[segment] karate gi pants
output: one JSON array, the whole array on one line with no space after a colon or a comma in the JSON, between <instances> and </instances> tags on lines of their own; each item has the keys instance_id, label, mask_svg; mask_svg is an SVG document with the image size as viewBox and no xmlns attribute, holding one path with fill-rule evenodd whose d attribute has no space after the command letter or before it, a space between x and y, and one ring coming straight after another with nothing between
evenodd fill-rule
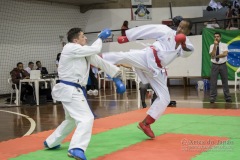
<instances>
[{"instance_id":1,"label":"karate gi pants","mask_svg":"<svg viewBox=\"0 0 240 160\"><path fill-rule=\"evenodd\" d=\"M131 66L135 67L136 72L139 77L144 84L149 83L158 96L147 112L148 116L149 115L156 120L161 116L166 109L168 105L170 102L170 97L167 85L167 75L164 69L154 67L155 72L157 69L159 73L160 74L154 75L152 68L154 64L149 64L147 57L149 54L153 54L151 49L145 49L141 50L134 50L127 52L113 52L103 53L102 55L103 59L108 61L114 64L127 64Z\"/></svg>"},{"instance_id":2,"label":"karate gi pants","mask_svg":"<svg viewBox=\"0 0 240 160\"><path fill-rule=\"evenodd\" d=\"M76 126L76 129L73 135L69 146L69 150L75 148L80 148L84 150L85 151L90 141L91 137L94 118L92 111L90 109L82 90L80 88L78 89L74 87L76 89L74 89L71 102L62 102L65 113L65 119L57 128L46 140L47 143L50 148L60 144L68 134L72 132L72 131ZM68 87L72 87L74 86L70 86Z\"/></svg>"}]
</instances>

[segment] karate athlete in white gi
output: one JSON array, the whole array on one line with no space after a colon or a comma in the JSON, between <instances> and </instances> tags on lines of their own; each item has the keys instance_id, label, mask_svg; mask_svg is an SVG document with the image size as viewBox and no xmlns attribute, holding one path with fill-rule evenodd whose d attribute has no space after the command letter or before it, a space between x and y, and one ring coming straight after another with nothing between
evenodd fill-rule
<instances>
[{"instance_id":1,"label":"karate athlete in white gi","mask_svg":"<svg viewBox=\"0 0 240 160\"><path fill-rule=\"evenodd\" d=\"M86 99L84 95L84 90L83 86L86 86L89 75L90 65L91 64L101 69L112 77L114 77L122 73L117 66L113 65L108 62L104 61L101 57L97 55L101 51L102 47L102 40L107 38L111 33L111 31L107 29L103 30L99 35L97 40L90 46L86 45L86 38L83 32L80 28L72 28L67 35L69 43L66 44L63 49L61 54L61 58L59 63L58 72L60 83L55 85L52 91L52 95L55 100L62 102L65 113L65 119L57 128L46 140L44 143L45 148L50 149L55 149L59 148L61 143L68 134L76 127L77 127L72 137L69 148L68 152L68 156L72 157L78 160L86 160L84 151L85 151L90 141L91 137L92 129L94 118L93 114L90 109ZM125 85L118 81L117 82L118 78L112 78L119 84L116 84L117 90L119 93L123 93L125 90Z\"/></svg>"},{"instance_id":2,"label":"karate athlete in white gi","mask_svg":"<svg viewBox=\"0 0 240 160\"><path fill-rule=\"evenodd\" d=\"M194 48L190 41L185 35L187 35L191 32L192 24L189 20L182 20L179 25L176 32L172 29L165 25L145 25L130 29L126 31L126 36L119 37L118 42L122 43L130 41L134 41L138 39L157 39L157 41L153 43L151 47L148 47L142 50L131 50L128 52L111 52L102 54L103 59L108 61L114 64L127 64L135 67L136 72L144 84L149 83L158 96L147 112L146 118L141 122L139 124L138 128L142 130L146 135L152 138L156 137L151 129L150 124L154 123L163 113L168 105L170 101L170 97L167 85L166 83L167 75L166 71L164 67L172 62L175 58L180 57L188 57L193 52Z\"/></svg>"}]
</instances>

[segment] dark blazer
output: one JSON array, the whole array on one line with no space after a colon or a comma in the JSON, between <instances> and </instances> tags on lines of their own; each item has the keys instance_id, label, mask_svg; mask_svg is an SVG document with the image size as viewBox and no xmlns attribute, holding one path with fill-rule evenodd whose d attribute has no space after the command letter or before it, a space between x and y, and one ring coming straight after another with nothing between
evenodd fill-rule
<instances>
[{"instance_id":1,"label":"dark blazer","mask_svg":"<svg viewBox=\"0 0 240 160\"><path fill-rule=\"evenodd\" d=\"M42 75L48 74L48 72L46 68L47 67L40 67L42 68L37 68L37 70L40 70Z\"/></svg>"}]
</instances>

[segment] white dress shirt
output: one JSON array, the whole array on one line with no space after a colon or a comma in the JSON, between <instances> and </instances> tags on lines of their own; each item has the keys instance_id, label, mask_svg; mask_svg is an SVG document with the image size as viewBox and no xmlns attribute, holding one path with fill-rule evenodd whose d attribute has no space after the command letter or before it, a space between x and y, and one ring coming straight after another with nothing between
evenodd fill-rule
<instances>
[{"instance_id":1,"label":"white dress shirt","mask_svg":"<svg viewBox=\"0 0 240 160\"><path fill-rule=\"evenodd\" d=\"M31 69L30 67L29 67L27 67L23 70L26 70L30 75Z\"/></svg>"},{"instance_id":2,"label":"white dress shirt","mask_svg":"<svg viewBox=\"0 0 240 160\"><path fill-rule=\"evenodd\" d=\"M220 42L219 45L219 56L221 53L222 55L224 51L228 51L228 45L225 43ZM217 63L216 59L211 59L211 62L217 64L221 64L226 62L227 60L227 56L225 57L219 58L219 60ZM213 43L210 47L209 53L211 54L211 53L213 49L214 45Z\"/></svg>"}]
</instances>

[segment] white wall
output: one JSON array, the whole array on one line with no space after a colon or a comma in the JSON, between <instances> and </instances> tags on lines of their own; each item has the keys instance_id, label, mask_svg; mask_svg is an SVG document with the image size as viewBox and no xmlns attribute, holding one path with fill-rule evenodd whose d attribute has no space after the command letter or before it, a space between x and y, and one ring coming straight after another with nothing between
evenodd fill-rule
<instances>
[{"instance_id":1,"label":"white wall","mask_svg":"<svg viewBox=\"0 0 240 160\"><path fill-rule=\"evenodd\" d=\"M38 2L19 0L18 1L10 0L5 1L1 0L0 3L0 17L1 21L0 26L0 74L0 94L10 93L10 89L7 83L7 80L10 76L9 72L16 66L17 62L23 62L26 68L29 61L37 62L35 61L39 60L41 61L43 66L47 67L48 71L52 74L56 69L55 62L57 53L61 52L62 48L60 41L59 35L64 35L64 41L66 41L66 34L69 29L73 27L82 27L84 30L87 23L88 17L90 12L83 14L80 13L79 7L70 5L66 5L44 2Z\"/></svg>"},{"instance_id":2,"label":"white wall","mask_svg":"<svg viewBox=\"0 0 240 160\"><path fill-rule=\"evenodd\" d=\"M90 32L99 31L105 28L109 28L113 30L115 30L120 29L123 23L123 21L128 20L129 22L129 28L146 24L158 24L162 23L162 21L170 18L171 17L170 13L170 9L168 7L166 8L152 8L152 20L150 21L131 21L131 9L99 9L88 11L90 13L85 32ZM173 17L181 15L185 18L189 18L202 17L203 15L203 10L207 7L205 6L191 6L189 7L173 7L172 10L173 13ZM97 34L91 34L87 36L89 40L89 43L93 43L97 36ZM112 41L117 41L117 37L120 36L121 32L113 32L114 36Z\"/></svg>"},{"instance_id":3,"label":"white wall","mask_svg":"<svg viewBox=\"0 0 240 160\"><path fill-rule=\"evenodd\" d=\"M131 21L131 10L130 8L128 9L101 9L93 10L90 15L89 19L87 23L86 32L98 31L104 28L108 27L112 29L120 29L124 20L128 20L129 22L129 26L130 28L141 25L146 24L152 24L156 23L157 24L162 23L162 20L168 19L171 17L169 8L153 8L152 11L152 17L153 17L151 21ZM173 7L172 9L173 13L173 17L181 15L185 18L189 18L202 17L203 15L203 8L205 8L205 6L191 6L189 7Z\"/></svg>"},{"instance_id":4,"label":"white wall","mask_svg":"<svg viewBox=\"0 0 240 160\"><path fill-rule=\"evenodd\" d=\"M172 63L168 66L168 75L171 76L186 76L184 77L193 76L201 76L202 64L202 35L197 35L195 36L190 36L188 37L192 43L194 47L194 51L192 55L186 58L182 58L180 57L178 58Z\"/></svg>"}]
</instances>

